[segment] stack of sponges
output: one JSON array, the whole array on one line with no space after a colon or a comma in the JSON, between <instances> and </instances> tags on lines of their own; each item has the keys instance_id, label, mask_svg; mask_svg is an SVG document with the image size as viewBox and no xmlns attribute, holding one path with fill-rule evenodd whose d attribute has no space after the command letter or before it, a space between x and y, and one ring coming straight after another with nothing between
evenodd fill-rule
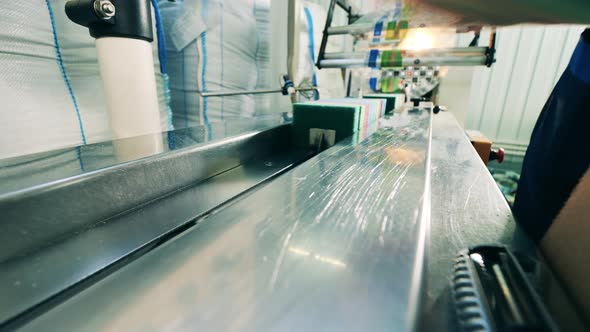
<instances>
[{"instance_id":1,"label":"stack of sponges","mask_svg":"<svg viewBox=\"0 0 590 332\"><path fill-rule=\"evenodd\" d=\"M379 94L371 94L362 96L365 99L382 99L386 101L385 112L387 114L393 114L394 110L398 107L402 105L404 101L403 95L401 94L377 93Z\"/></svg>"},{"instance_id":2,"label":"stack of sponges","mask_svg":"<svg viewBox=\"0 0 590 332\"><path fill-rule=\"evenodd\" d=\"M330 99L294 104L293 119L293 126L295 145L302 147L307 147L319 145L330 146L343 139L352 136L357 140L363 140L376 130L379 125L379 119L384 116L387 102L385 99L367 99L345 98L343 99ZM320 138L324 143L319 142Z\"/></svg>"}]
</instances>

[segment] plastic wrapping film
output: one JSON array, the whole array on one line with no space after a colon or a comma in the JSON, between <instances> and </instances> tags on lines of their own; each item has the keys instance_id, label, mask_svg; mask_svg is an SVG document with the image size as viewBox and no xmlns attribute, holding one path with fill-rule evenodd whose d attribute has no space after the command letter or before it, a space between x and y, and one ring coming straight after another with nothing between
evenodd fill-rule
<instances>
[{"instance_id":1,"label":"plastic wrapping film","mask_svg":"<svg viewBox=\"0 0 590 332\"><path fill-rule=\"evenodd\" d=\"M270 82L268 78L270 54L269 46L270 34L270 0L238 1L214 0L191 0L174 2L161 1L160 5L167 39L167 48L168 70L170 78L171 106L174 113L174 124L176 128L181 128L239 118L251 118L269 113L270 108L269 96L244 95L219 97L203 97L197 92L208 92L248 90L278 86L278 82Z\"/></svg>"},{"instance_id":2,"label":"plastic wrapping film","mask_svg":"<svg viewBox=\"0 0 590 332\"><path fill-rule=\"evenodd\" d=\"M0 158L4 158L112 139L94 42L87 29L72 22L64 15L65 0L46 0L48 1L3 2L0 6L0 92L3 102L3 109L0 113ZM168 130L169 126L157 51L157 41L153 44L162 130Z\"/></svg>"},{"instance_id":3,"label":"plastic wrapping film","mask_svg":"<svg viewBox=\"0 0 590 332\"><path fill-rule=\"evenodd\" d=\"M430 206L429 199L430 112L422 111L397 115L379 131L361 143L355 144L352 138L341 142L247 195L242 196L197 220L198 226L186 231L41 315L22 327L24 331L48 330L59 331L97 330L130 331L415 331L419 312L423 260L428 231ZM136 215L143 223L152 224L161 213L171 220L183 219L168 208L172 205L152 205L162 210L149 210L147 206Z\"/></svg>"}]
</instances>

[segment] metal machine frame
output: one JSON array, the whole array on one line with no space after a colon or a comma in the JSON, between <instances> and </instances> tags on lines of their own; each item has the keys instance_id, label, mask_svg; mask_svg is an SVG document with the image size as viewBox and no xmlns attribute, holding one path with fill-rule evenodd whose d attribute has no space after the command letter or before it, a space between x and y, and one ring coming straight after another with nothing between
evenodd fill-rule
<instances>
[{"instance_id":1,"label":"metal machine frame","mask_svg":"<svg viewBox=\"0 0 590 332\"><path fill-rule=\"evenodd\" d=\"M367 63L366 58L368 54L360 53L336 53L334 54L326 53L326 48L329 36L343 34L355 34L366 33L374 27L370 24L357 26L351 25L361 16L352 9L347 0L331 0L329 7L325 26L323 32L322 40L316 65L319 69L324 68L337 68L366 67ZM433 65L442 66L463 66L484 65L489 67L495 62L496 42L496 32L494 28L491 34L489 43L487 47L475 47L477 43L471 42L468 48L453 48L425 50L426 56L422 54L410 51L401 51L408 52L411 56L404 60L402 66L429 66ZM348 13L349 26L335 27L332 26L333 16L337 5ZM380 58L376 60L376 68L381 68ZM479 39L479 34L477 31L474 38L475 42ZM427 56L432 53L436 54L433 56Z\"/></svg>"}]
</instances>

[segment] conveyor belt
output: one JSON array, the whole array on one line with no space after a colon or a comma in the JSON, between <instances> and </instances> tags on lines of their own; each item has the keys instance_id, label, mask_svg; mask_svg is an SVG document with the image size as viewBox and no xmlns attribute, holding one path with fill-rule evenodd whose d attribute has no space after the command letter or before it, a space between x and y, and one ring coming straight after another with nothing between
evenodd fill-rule
<instances>
[{"instance_id":1,"label":"conveyor belt","mask_svg":"<svg viewBox=\"0 0 590 332\"><path fill-rule=\"evenodd\" d=\"M428 200L423 199L428 186L427 175L431 125L431 113L424 111L415 114L396 116L394 121L360 144L342 142L281 176L262 188L206 216L187 231L30 322L22 330L123 330L128 331L169 330L233 330L248 331L293 330L413 330L418 316L422 281L422 272L429 211Z\"/></svg>"},{"instance_id":2,"label":"conveyor belt","mask_svg":"<svg viewBox=\"0 0 590 332\"><path fill-rule=\"evenodd\" d=\"M24 331L157 330L393 330L456 330L447 295L449 265L457 250L471 245L494 242L510 243L515 230L510 211L497 187L451 114L442 113L432 117L427 111L393 116L382 129L359 145L347 140L283 174L287 170L306 158L306 152L291 149L286 126L256 133L246 126L226 134L235 136L226 143L210 142L224 153L203 154L208 148L203 135L184 135L184 148L140 161L149 166L143 170L158 172L150 163L168 162L167 171L172 174L181 159L198 161L207 154L208 173L195 173L195 183L186 187L187 167L176 182L180 189L88 228L72 234L63 241L44 243L44 248L0 263L0 318L6 323L0 329L19 327ZM29 192L52 197L42 184L43 176L38 176ZM69 174L72 178L63 182L74 189L86 175ZM90 172L113 172L98 162ZM134 163L112 166L132 171ZM95 154L105 149L89 148L86 153ZM129 190L142 190L139 180ZM215 156L225 156L222 163L215 162ZM167 158L180 152L185 158ZM6 189L21 182L4 183Z\"/></svg>"},{"instance_id":3,"label":"conveyor belt","mask_svg":"<svg viewBox=\"0 0 590 332\"><path fill-rule=\"evenodd\" d=\"M246 121L216 125L207 130L203 127L179 130L173 133L175 145L168 152L121 164L113 153L112 142L100 143L72 149L3 161L0 165L0 208L2 215L0 222L1 253L0 260L0 327L19 325L79 291L161 243L188 226L205 213L309 157L309 152L294 150L290 144L290 126L270 127Z\"/></svg>"}]
</instances>

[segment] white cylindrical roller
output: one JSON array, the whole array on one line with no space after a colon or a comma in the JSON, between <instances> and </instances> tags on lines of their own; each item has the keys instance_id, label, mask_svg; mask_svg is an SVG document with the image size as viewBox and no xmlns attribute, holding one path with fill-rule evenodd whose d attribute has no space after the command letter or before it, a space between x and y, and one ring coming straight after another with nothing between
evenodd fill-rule
<instances>
[{"instance_id":1,"label":"white cylindrical roller","mask_svg":"<svg viewBox=\"0 0 590 332\"><path fill-rule=\"evenodd\" d=\"M137 39L113 37L103 37L96 40L100 73L102 78L113 138L119 139L161 132L159 111L152 48L149 42ZM162 151L162 141L160 135L147 135L143 142L134 142L135 147L121 147L125 154L133 154L132 150L136 149L144 155L148 152L157 153Z\"/></svg>"}]
</instances>

